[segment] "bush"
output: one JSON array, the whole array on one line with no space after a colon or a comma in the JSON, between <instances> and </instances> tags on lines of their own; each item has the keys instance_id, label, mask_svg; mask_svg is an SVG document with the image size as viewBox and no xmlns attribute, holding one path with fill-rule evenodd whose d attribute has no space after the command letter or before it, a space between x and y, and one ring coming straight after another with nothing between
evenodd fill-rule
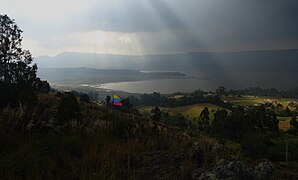
<instances>
[{"instance_id":1,"label":"bush","mask_svg":"<svg viewBox=\"0 0 298 180\"><path fill-rule=\"evenodd\" d=\"M268 136L261 134L250 134L243 138L242 145L243 150L250 156L256 158L264 158L268 154L270 145L271 146L273 146L273 144L270 140Z\"/></svg>"},{"instance_id":2,"label":"bush","mask_svg":"<svg viewBox=\"0 0 298 180\"><path fill-rule=\"evenodd\" d=\"M119 138L126 138L131 137L134 124L131 119L129 119L122 117L117 116L119 115L114 115L114 117L112 123L112 127L113 125L112 131L113 135Z\"/></svg>"},{"instance_id":3,"label":"bush","mask_svg":"<svg viewBox=\"0 0 298 180\"><path fill-rule=\"evenodd\" d=\"M65 93L62 98L62 99L58 108L58 117L60 121L64 122L68 122L71 120L76 120L80 119L81 114L80 113L80 107L78 102L75 96L71 93Z\"/></svg>"}]
</instances>

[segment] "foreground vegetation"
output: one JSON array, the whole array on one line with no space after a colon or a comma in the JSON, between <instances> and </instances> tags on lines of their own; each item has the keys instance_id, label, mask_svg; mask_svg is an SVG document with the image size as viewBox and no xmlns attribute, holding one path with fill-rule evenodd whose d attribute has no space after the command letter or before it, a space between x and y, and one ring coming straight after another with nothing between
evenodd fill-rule
<instances>
[{"instance_id":1,"label":"foreground vegetation","mask_svg":"<svg viewBox=\"0 0 298 180\"><path fill-rule=\"evenodd\" d=\"M99 130L92 135L83 135L79 132L71 132L57 136L35 133L25 135L16 133L12 134L1 135L1 144L0 173L2 179L120 179L138 179L151 178L155 176L159 176L163 178L182 179L190 176L190 170L192 166L188 156L183 153L188 150L190 142L186 141L168 139L165 135L156 135L148 133L140 135L135 135L131 136L126 139L120 138L108 131ZM171 163L177 163L174 168ZM178 154L176 158L174 154ZM161 169L156 169L162 167Z\"/></svg>"},{"instance_id":2,"label":"foreground vegetation","mask_svg":"<svg viewBox=\"0 0 298 180\"><path fill-rule=\"evenodd\" d=\"M273 177L291 179L297 177L296 173L298 156L297 150L298 146L298 137L283 133L277 130L257 132L244 134L240 137L228 132L237 132L228 125L224 128L215 129L221 124L216 125L214 118L205 129L201 128L198 123L192 123L186 118L182 118L173 114L166 115L169 111L161 109L159 113L154 107L152 111L142 114L115 110L86 101L69 93L61 93L39 93L37 97L38 103L30 114L24 107L4 108L0 114L0 133L1 137L0 160L0 175L5 179L134 179L149 179L153 178L172 179L193 179L196 172L204 172L214 165L221 159L234 159L248 162L253 166L260 162L269 160L275 164L275 173ZM221 155L215 150L218 145L223 148ZM216 110L213 116L217 119L219 112L225 112L223 110ZM193 146L198 142L200 149L198 154ZM202 112L198 111L198 122L202 117L203 107ZM65 114L72 119L66 119L59 113ZM286 147L288 143L288 156L286 161ZM68 106L72 110L68 112ZM232 114L227 118L233 118ZM182 112L186 110L181 108Z\"/></svg>"}]
</instances>

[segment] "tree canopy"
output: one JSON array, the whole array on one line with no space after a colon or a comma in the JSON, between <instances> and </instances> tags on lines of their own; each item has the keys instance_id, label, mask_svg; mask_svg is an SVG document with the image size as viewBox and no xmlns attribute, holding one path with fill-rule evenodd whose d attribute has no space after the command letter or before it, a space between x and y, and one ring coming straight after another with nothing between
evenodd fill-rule
<instances>
[{"instance_id":1,"label":"tree canopy","mask_svg":"<svg viewBox=\"0 0 298 180\"><path fill-rule=\"evenodd\" d=\"M32 103L35 101L34 90L38 87L37 84L38 80L40 82L36 75L37 69L37 65L32 63L33 59L31 53L27 50L22 49L22 30L18 26L13 19L11 19L6 15L0 15L0 93L0 109L8 105L12 106L16 106L20 103Z\"/></svg>"},{"instance_id":2,"label":"tree canopy","mask_svg":"<svg viewBox=\"0 0 298 180\"><path fill-rule=\"evenodd\" d=\"M210 117L208 116L210 115L209 111L207 107L205 107L202 111L199 116L199 119L198 124L200 129L202 130L206 130L209 126Z\"/></svg>"}]
</instances>

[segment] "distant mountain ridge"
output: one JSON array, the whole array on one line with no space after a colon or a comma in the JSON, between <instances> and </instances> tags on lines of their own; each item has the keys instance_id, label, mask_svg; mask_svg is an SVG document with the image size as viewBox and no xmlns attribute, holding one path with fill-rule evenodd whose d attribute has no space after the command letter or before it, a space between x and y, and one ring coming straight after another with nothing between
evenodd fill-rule
<instances>
[{"instance_id":1,"label":"distant mountain ridge","mask_svg":"<svg viewBox=\"0 0 298 180\"><path fill-rule=\"evenodd\" d=\"M182 54L160 55L147 55L143 56L129 55L115 55L105 54L83 53L74 53L70 52L62 53L54 57L41 56L34 58L39 67L45 68L52 67L89 67L103 69L129 69L144 70L167 71L180 71L204 69L215 70L234 70L243 71L241 70L250 71L285 71L292 72L298 70L298 49L291 49L289 50L275 50L253 51L231 52L223 53L201 52L194 52Z\"/></svg>"},{"instance_id":2,"label":"distant mountain ridge","mask_svg":"<svg viewBox=\"0 0 298 180\"><path fill-rule=\"evenodd\" d=\"M133 81L148 80L155 79L162 79L181 78L185 78L186 76L185 74L178 72L142 72L138 70L120 69L98 69L82 67L76 68L40 68L38 72L39 77L46 79L51 82L58 83L106 83L110 82Z\"/></svg>"}]
</instances>

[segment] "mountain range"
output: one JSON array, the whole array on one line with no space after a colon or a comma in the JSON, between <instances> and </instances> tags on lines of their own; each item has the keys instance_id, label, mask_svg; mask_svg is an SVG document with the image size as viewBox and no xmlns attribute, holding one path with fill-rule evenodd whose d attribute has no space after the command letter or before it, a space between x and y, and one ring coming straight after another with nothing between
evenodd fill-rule
<instances>
[{"instance_id":1,"label":"mountain range","mask_svg":"<svg viewBox=\"0 0 298 180\"><path fill-rule=\"evenodd\" d=\"M298 49L293 49L289 50L249 51L221 53L203 52L194 52L182 54L160 55L130 56L132 55L111 55L105 54L81 53L65 52L53 57L45 56L36 57L35 60L39 67L45 68L54 67L86 67L102 69L133 69L138 70L161 71L194 71L202 69L209 70L232 71L263 71L270 72L274 71L283 72L297 72L298 68Z\"/></svg>"}]
</instances>

